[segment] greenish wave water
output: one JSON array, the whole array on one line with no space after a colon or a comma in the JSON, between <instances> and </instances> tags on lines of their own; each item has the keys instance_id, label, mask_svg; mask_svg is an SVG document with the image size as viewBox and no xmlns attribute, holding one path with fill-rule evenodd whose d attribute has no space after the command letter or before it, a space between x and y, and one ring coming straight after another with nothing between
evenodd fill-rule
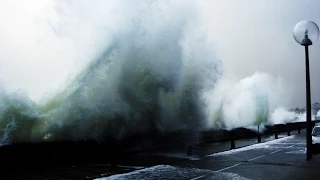
<instances>
[{"instance_id":1,"label":"greenish wave water","mask_svg":"<svg viewBox=\"0 0 320 180\"><path fill-rule=\"evenodd\" d=\"M155 34L142 24L138 24L132 31L115 37L113 42L94 58L72 79L64 84L63 88L47 97L40 103L35 103L22 93L7 93L2 90L0 101L1 105L0 114L0 141L4 144L19 142L48 141L57 140L78 140L91 139L102 140L110 138L121 139L139 133L143 134L171 132L181 130L191 130L196 131L204 127L205 115L205 105L201 98L202 91L208 88L212 88L221 74L221 66L220 61L216 59L210 51L211 45L205 45L202 35L194 34L189 21L180 19L165 25L163 29L159 28ZM166 38L160 38L162 34L166 34Z\"/></svg>"},{"instance_id":2,"label":"greenish wave water","mask_svg":"<svg viewBox=\"0 0 320 180\"><path fill-rule=\"evenodd\" d=\"M24 91L12 92L6 92L5 83L0 91L0 145L21 142L30 142L68 140L79 140L94 139L100 141L111 139L123 139L136 134L145 134L173 132L182 130L197 131L212 128L224 128L229 129L245 126L284 122L294 118L294 114L283 109L276 109L283 94L276 92L283 90L278 80L265 73L257 73L235 82L223 79L224 71L227 67L223 67L223 61L218 58L215 53L216 47L211 36L215 37L230 34L229 32L216 35L212 32L208 32L204 23L198 17L197 9L191 1L158 1L150 0L135 2L125 0L106 3L96 1L92 10L85 4L78 9L76 3L57 2L57 23L53 23L53 30L57 36L61 35L68 38L80 38L85 45L81 46L94 49L94 58L88 60L81 70L73 72L72 78L62 83L61 88L53 92L38 102L33 102ZM85 42L87 37L99 37L92 41ZM90 16L78 14L83 12L90 12ZM105 7L114 5L106 12ZM75 36L67 36L74 31ZM76 32L80 26L79 35ZM63 4L60 8L59 3Z\"/></svg>"}]
</instances>

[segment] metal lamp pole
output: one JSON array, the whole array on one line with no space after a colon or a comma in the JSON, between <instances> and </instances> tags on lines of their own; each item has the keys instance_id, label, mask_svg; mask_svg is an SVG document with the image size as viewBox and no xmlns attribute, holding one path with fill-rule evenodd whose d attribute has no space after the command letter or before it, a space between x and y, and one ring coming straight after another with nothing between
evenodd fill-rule
<instances>
[{"instance_id":1,"label":"metal lamp pole","mask_svg":"<svg viewBox=\"0 0 320 180\"><path fill-rule=\"evenodd\" d=\"M319 35L319 28L315 22L311 21L301 21L295 25L293 33L294 38L298 44L299 44L305 47L305 57L306 79L306 131L306 159L307 161L311 159L313 155L312 142L312 134L311 109L311 100L310 79L309 58L309 51L308 47L311 45L318 39Z\"/></svg>"},{"instance_id":2,"label":"metal lamp pole","mask_svg":"<svg viewBox=\"0 0 320 180\"><path fill-rule=\"evenodd\" d=\"M312 138L311 133L312 129L311 118L311 101L310 78L309 61L309 57L308 46L312 45L312 41L308 38L308 31L306 28L304 38L301 44L302 45L305 47L305 59L306 77L306 127L307 125L306 140L307 147L306 154L307 155L306 159L309 160L312 158Z\"/></svg>"}]
</instances>

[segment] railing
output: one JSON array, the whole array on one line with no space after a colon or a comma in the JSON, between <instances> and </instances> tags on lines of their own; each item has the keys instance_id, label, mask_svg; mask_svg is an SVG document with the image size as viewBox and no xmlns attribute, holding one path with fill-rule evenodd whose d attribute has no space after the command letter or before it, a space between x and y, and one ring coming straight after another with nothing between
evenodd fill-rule
<instances>
[{"instance_id":1,"label":"railing","mask_svg":"<svg viewBox=\"0 0 320 180\"><path fill-rule=\"evenodd\" d=\"M124 157L123 155L127 153L133 153L164 148L177 147L186 147L188 155L192 155L192 147L197 144L205 144L217 142L230 142L230 148L234 150L235 146L236 140L248 138L257 138L257 142L261 142L261 136L274 134L276 139L278 138L278 134L283 133L291 134L289 132L296 131L300 134L300 130L306 128L306 122L297 122L293 123L281 124L266 126L258 133L257 132L244 127L231 130L230 131L221 129L200 132L178 132L162 135L149 136L143 135L120 142L116 141L116 142L107 141L102 143L93 141L73 142L54 142L50 143L18 144L2 147L0 147L0 160L11 159L9 163L17 163L34 161L36 157L40 158L45 162L73 162L77 161L86 162L99 162L104 163L109 160L113 161L115 154L119 157ZM312 121L312 126L320 122L320 120Z\"/></svg>"},{"instance_id":2,"label":"railing","mask_svg":"<svg viewBox=\"0 0 320 180\"><path fill-rule=\"evenodd\" d=\"M202 136L201 143L208 144L206 143L210 143L221 142L230 141L231 145L230 144L230 149L234 149L235 147L235 140L247 138L252 138L256 137L257 138L257 142L260 143L261 141L261 136L266 135L274 134L276 140L277 138L278 140L278 134L283 133L287 133L288 136L290 136L291 132L296 130L300 135L301 128L302 129L306 128L306 122L295 122L293 123L280 124L272 125L268 125L264 126L263 130L260 130L260 132L251 130L247 128L241 127L243 128L237 128L229 131L227 130L214 130L206 131L202 132ZM320 120L316 120L312 121L312 126L316 125L315 124L320 122Z\"/></svg>"}]
</instances>

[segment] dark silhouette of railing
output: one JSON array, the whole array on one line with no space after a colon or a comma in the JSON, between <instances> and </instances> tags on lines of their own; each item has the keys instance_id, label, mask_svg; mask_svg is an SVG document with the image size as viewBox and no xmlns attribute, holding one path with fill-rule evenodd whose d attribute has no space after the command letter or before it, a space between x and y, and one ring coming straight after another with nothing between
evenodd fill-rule
<instances>
[{"instance_id":1,"label":"dark silhouette of railing","mask_svg":"<svg viewBox=\"0 0 320 180\"><path fill-rule=\"evenodd\" d=\"M259 131L251 130L248 128L243 127L230 130L214 130L206 131L202 132L202 143L206 143L204 144L210 143L221 142L230 141L231 145L230 148L233 149L235 148L235 140L243 139L248 138L252 138L256 137L257 138L257 142L260 143L261 141L261 136L266 135L274 134L276 140L277 138L278 140L278 135L281 133L287 133L288 136L290 136L292 131L297 131L298 134L300 134L301 130L306 128L306 122L290 122L292 123L281 124L269 125L265 125L262 130ZM312 121L312 126L316 125L315 124L320 122L320 120L316 120Z\"/></svg>"},{"instance_id":2,"label":"dark silhouette of railing","mask_svg":"<svg viewBox=\"0 0 320 180\"><path fill-rule=\"evenodd\" d=\"M141 134L122 141L109 140L105 142L98 142L93 140L72 142L73 141L61 142L33 143L21 143L0 147L0 158L5 165L14 164L45 163L109 163L114 164L119 161L119 158L125 159L128 154L138 153L145 151L161 150L161 148L179 147L186 148L186 155L192 155L192 149L194 145L205 144L219 142L230 142L230 149L235 149L236 140L248 138L257 138L257 142L261 142L261 136L274 134L275 138L278 138L278 134L286 132L288 136L293 131L300 133L301 130L306 128L306 122L294 122L296 123L291 123L271 125L265 125L264 127L260 127L259 132L244 127L236 128L231 130L219 129L215 129L199 132L177 132L162 134L145 135ZM320 120L312 121L313 126L320 121Z\"/></svg>"}]
</instances>

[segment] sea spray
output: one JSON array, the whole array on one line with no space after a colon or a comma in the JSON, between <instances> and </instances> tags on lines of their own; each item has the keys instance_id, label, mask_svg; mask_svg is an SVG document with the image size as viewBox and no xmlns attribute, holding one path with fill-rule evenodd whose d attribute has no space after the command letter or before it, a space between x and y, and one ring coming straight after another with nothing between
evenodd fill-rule
<instances>
[{"instance_id":1,"label":"sea spray","mask_svg":"<svg viewBox=\"0 0 320 180\"><path fill-rule=\"evenodd\" d=\"M1 92L0 99L0 140L1 144L9 144L13 142L31 142L36 141L41 139L39 130L42 123L40 115L37 110L37 105L29 99L23 91L11 93L7 93L2 90Z\"/></svg>"},{"instance_id":2,"label":"sea spray","mask_svg":"<svg viewBox=\"0 0 320 180\"><path fill-rule=\"evenodd\" d=\"M31 116L21 119L1 117L3 124L4 131L8 132L7 125L14 121L14 129L23 129L26 133L15 131L26 140L35 139L34 135L41 136L43 140L81 140L92 139L101 140L110 138L121 139L137 134L156 134L182 130L198 131L204 128L205 124L204 104L200 97L208 88L212 89L220 74L220 62L215 56L213 50L213 43L207 40L205 29L197 23L197 13L191 4L184 2L174 2L150 1L142 6L136 7L139 11L133 10L129 1L119 8L128 10L127 17L122 18L125 28L120 31L114 32L107 26L116 26L116 24L105 23L107 31L100 35L107 38L108 43L101 43L100 38L96 43L100 45L94 58L83 65L81 70L77 71L73 77L67 81L56 91L48 95L39 104L29 104L24 109L34 112L23 113ZM54 28L57 35L68 35L69 24L60 24ZM30 102L20 97L16 97L23 102ZM23 110L17 110L14 114L19 115ZM25 123L26 119L30 119L30 126ZM72 19L67 18L67 22L72 23ZM11 138L11 142L16 142L16 138ZM174 12L176 16L168 16ZM1 135L8 139L6 134ZM8 104L4 103L7 109Z\"/></svg>"},{"instance_id":3,"label":"sea spray","mask_svg":"<svg viewBox=\"0 0 320 180\"><path fill-rule=\"evenodd\" d=\"M263 73L258 73L238 81L232 81L223 74L223 60L217 58L215 52L215 44L207 39L207 28L198 18L197 6L191 1L160 1L156 0L134 1L127 0L111 1L60 1L52 1L52 8L45 12L44 16L38 16L38 24L50 24L50 31L43 31L44 36L35 38L39 44L31 49L42 58L37 57L39 61L35 61L29 57L22 60L30 62L45 62L49 64L61 64L73 68L56 79L61 78L60 83L39 101L34 102L24 93L18 92L12 93L0 91L0 140L4 143L63 140L82 140L91 139L102 140L110 138L121 139L137 134L163 133L183 130L198 131L210 128L224 128L228 129L274 122L281 122L286 119L280 118L272 121L270 116L281 103L280 98L284 91L278 79ZM52 74L42 69L41 73L37 77L42 76L47 77ZM52 44L45 39L53 38ZM53 80L48 78L48 83ZM33 84L34 80L28 83Z\"/></svg>"},{"instance_id":4,"label":"sea spray","mask_svg":"<svg viewBox=\"0 0 320 180\"><path fill-rule=\"evenodd\" d=\"M279 117L275 121L275 116L270 115L278 112L274 112L281 104L285 103L284 94L285 92L281 80L264 73L257 72L250 77L245 78L237 82L233 80L223 77L218 81L216 87L204 94L204 99L206 99L207 107L207 115L209 126L220 128L225 128L230 129L238 127L243 127L255 125L255 126L267 124L271 124L276 121L279 122L287 121L286 117Z\"/></svg>"},{"instance_id":5,"label":"sea spray","mask_svg":"<svg viewBox=\"0 0 320 180\"><path fill-rule=\"evenodd\" d=\"M320 111L319 109L314 118L316 120L320 120Z\"/></svg>"},{"instance_id":6,"label":"sea spray","mask_svg":"<svg viewBox=\"0 0 320 180\"><path fill-rule=\"evenodd\" d=\"M271 115L270 122L270 124L278 124L290 122L298 120L298 118L297 118L295 113L293 112L288 111L288 110L283 107L278 107L280 108L276 108Z\"/></svg>"}]
</instances>

